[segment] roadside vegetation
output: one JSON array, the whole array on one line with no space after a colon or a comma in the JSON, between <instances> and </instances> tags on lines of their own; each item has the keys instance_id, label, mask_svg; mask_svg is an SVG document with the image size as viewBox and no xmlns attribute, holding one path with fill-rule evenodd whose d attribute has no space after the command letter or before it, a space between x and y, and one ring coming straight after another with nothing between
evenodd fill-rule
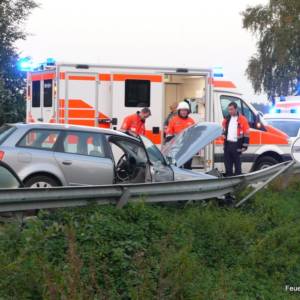
<instances>
[{"instance_id":1,"label":"roadside vegetation","mask_svg":"<svg viewBox=\"0 0 300 300\"><path fill-rule=\"evenodd\" d=\"M72 209L63 209L52 212L40 212L39 217L26 222L22 229L17 223L6 224L1 227L0 244L0 299L206 299L298 299L299 295L285 292L285 285L299 285L300 270L300 184L297 180L282 191L279 183L257 195L255 200L242 209L227 209L218 207L213 201L206 204L149 205L142 202L130 205L121 210L111 206L94 206Z\"/></svg>"}]
</instances>

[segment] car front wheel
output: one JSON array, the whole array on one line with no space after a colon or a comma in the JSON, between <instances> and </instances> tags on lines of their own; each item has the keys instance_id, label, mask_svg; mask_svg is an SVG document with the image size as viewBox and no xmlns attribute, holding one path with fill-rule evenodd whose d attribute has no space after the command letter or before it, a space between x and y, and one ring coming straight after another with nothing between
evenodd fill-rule
<instances>
[{"instance_id":1,"label":"car front wheel","mask_svg":"<svg viewBox=\"0 0 300 300\"><path fill-rule=\"evenodd\" d=\"M48 176L43 175L40 175L32 177L25 181L24 185L26 186L24 187L35 188L48 188L52 187L59 186L59 183L54 179Z\"/></svg>"}]
</instances>

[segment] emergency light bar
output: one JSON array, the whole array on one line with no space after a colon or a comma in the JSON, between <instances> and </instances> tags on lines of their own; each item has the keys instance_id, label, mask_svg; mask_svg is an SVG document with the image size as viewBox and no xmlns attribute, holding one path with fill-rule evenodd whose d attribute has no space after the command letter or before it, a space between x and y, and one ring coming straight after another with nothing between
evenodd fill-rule
<instances>
[{"instance_id":1,"label":"emergency light bar","mask_svg":"<svg viewBox=\"0 0 300 300\"><path fill-rule=\"evenodd\" d=\"M291 108L288 110L283 110L280 108L272 107L269 112L269 114L278 114L285 113L296 114L300 114L300 110L299 109L294 107L295 108Z\"/></svg>"},{"instance_id":2,"label":"emergency light bar","mask_svg":"<svg viewBox=\"0 0 300 300\"><path fill-rule=\"evenodd\" d=\"M34 70L33 69L33 63L30 57L26 57L19 59L19 60L17 64L20 71L24 71L25 72Z\"/></svg>"},{"instance_id":3,"label":"emergency light bar","mask_svg":"<svg viewBox=\"0 0 300 300\"><path fill-rule=\"evenodd\" d=\"M55 66L55 60L52 58L47 58L45 62L43 63L35 63L33 62L31 57L28 56L28 57L21 58L19 59L17 64L20 71L27 72L38 70L42 70L46 68L51 66Z\"/></svg>"},{"instance_id":4,"label":"emergency light bar","mask_svg":"<svg viewBox=\"0 0 300 300\"><path fill-rule=\"evenodd\" d=\"M279 108L272 107L269 112L269 114L276 114L281 113L281 109Z\"/></svg>"}]
</instances>

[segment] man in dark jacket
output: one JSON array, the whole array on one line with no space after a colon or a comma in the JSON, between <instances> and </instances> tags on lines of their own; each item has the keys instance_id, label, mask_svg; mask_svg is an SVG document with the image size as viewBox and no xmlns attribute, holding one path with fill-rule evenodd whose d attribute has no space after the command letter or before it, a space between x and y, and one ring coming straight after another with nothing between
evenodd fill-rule
<instances>
[{"instance_id":1,"label":"man in dark jacket","mask_svg":"<svg viewBox=\"0 0 300 300\"><path fill-rule=\"evenodd\" d=\"M238 108L236 102L231 102L228 106L228 111L229 115L223 120L223 126L224 148L224 159L226 174L226 176L241 175L241 159L240 157L243 152L247 150L249 143L249 124L247 118L238 112ZM233 173L233 165L235 170L235 173Z\"/></svg>"}]
</instances>

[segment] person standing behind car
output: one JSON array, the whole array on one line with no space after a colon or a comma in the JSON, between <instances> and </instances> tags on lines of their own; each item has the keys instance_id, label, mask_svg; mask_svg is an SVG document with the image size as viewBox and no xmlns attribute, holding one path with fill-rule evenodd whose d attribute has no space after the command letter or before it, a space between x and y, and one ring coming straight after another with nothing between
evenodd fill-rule
<instances>
[{"instance_id":1,"label":"person standing behind car","mask_svg":"<svg viewBox=\"0 0 300 300\"><path fill-rule=\"evenodd\" d=\"M146 130L145 129L145 123L147 118L151 116L151 112L149 108L145 107L140 111L139 111L134 114L127 116L123 121L120 131L128 134L132 136L136 137L140 135L145 135Z\"/></svg>"},{"instance_id":2,"label":"person standing behind car","mask_svg":"<svg viewBox=\"0 0 300 300\"><path fill-rule=\"evenodd\" d=\"M166 131L170 121L177 113L177 105L179 105L175 102L173 103L169 106L170 111L166 119L165 118L164 127L164 135L166 135Z\"/></svg>"},{"instance_id":3,"label":"person standing behind car","mask_svg":"<svg viewBox=\"0 0 300 300\"><path fill-rule=\"evenodd\" d=\"M249 141L249 124L247 118L238 112L238 108L236 102L231 102L228 106L228 111L229 115L223 120L223 124L224 150L224 161L226 173L226 176L233 176L233 166L235 170L235 175L241 175L241 154L248 149Z\"/></svg>"},{"instance_id":4,"label":"person standing behind car","mask_svg":"<svg viewBox=\"0 0 300 300\"><path fill-rule=\"evenodd\" d=\"M190 107L188 103L184 101L183 101L178 104L177 109L177 114L174 116L172 118L169 122L168 126L166 130L166 137L165 141L168 142L177 135L187 128L195 124L195 121L191 118L189 117L190 111ZM187 169L191 169L192 163L192 159L188 161L188 162L184 164L184 168Z\"/></svg>"}]
</instances>

